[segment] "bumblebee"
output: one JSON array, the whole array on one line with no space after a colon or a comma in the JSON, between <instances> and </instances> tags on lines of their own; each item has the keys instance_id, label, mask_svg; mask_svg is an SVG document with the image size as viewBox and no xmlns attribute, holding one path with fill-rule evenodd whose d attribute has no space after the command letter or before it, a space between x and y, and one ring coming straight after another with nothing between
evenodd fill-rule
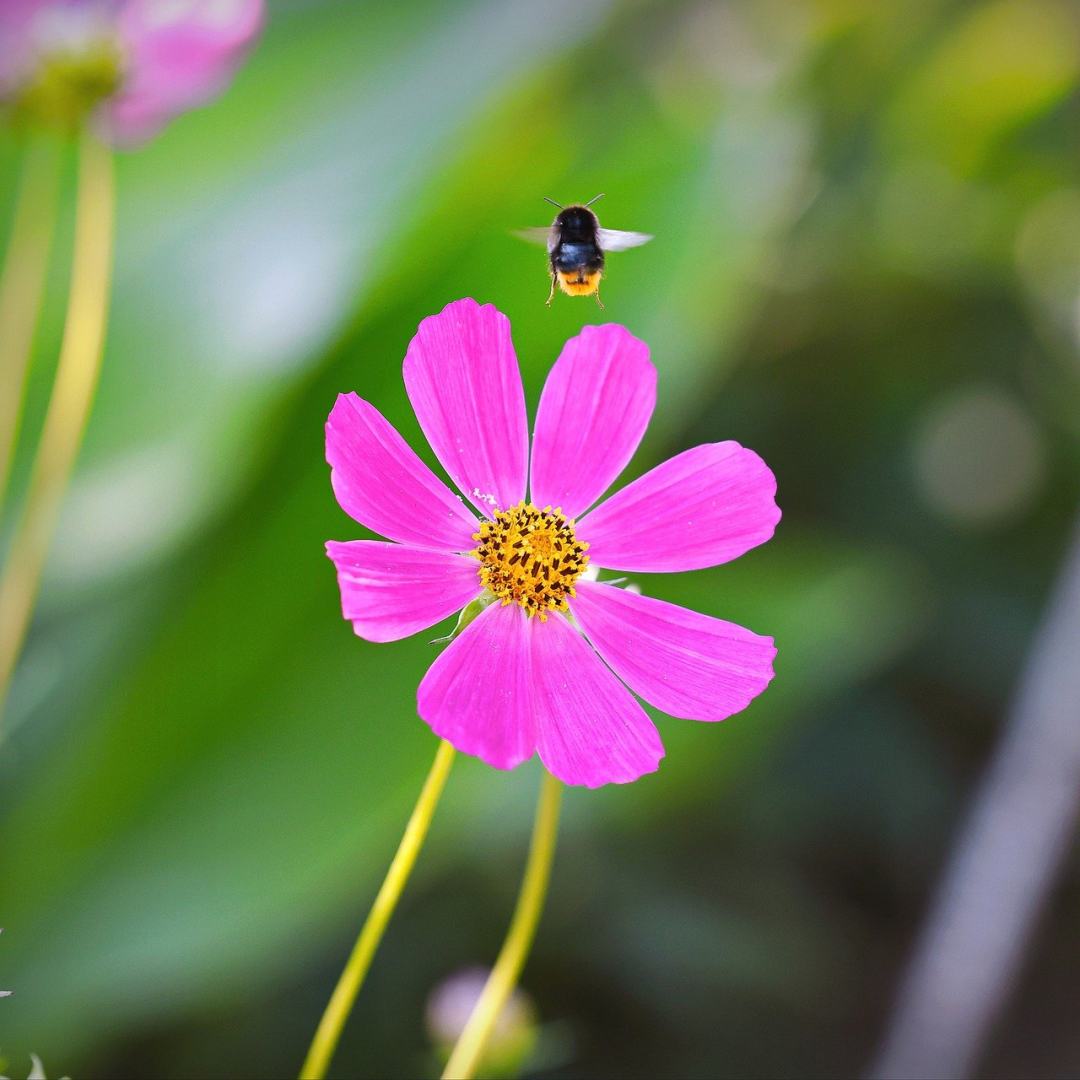
<instances>
[{"instance_id":1,"label":"bumblebee","mask_svg":"<svg viewBox=\"0 0 1080 1080\"><path fill-rule=\"evenodd\" d=\"M544 200L559 208L559 212L550 227L531 228L518 233L526 240L547 245L551 286L546 304L550 307L557 287L568 296L594 295L599 306L604 307L599 295L599 287L605 264L605 254L642 245L653 238L647 234L602 228L595 212L589 207L603 196L602 192L584 204L564 207L548 197Z\"/></svg>"}]
</instances>

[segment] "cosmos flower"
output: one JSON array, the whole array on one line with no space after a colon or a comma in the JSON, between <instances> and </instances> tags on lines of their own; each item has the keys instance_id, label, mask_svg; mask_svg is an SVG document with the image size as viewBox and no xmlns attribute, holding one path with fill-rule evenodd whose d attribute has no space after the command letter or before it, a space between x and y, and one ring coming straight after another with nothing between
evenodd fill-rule
<instances>
[{"instance_id":1,"label":"cosmos flower","mask_svg":"<svg viewBox=\"0 0 1080 1080\"><path fill-rule=\"evenodd\" d=\"M736 625L594 579L599 570L650 573L694 570L725 563L770 538L779 519L773 474L756 454L732 441L700 445L675 456L594 506L628 463L645 432L656 401L656 373L644 344L619 325L589 326L566 344L541 393L530 454L523 388L506 316L466 298L423 321L408 349L403 371L407 394L433 452L478 516L428 468L376 408L353 393L339 396L326 426L327 456L337 502L352 518L391 541L330 542L326 548L336 567L344 614L360 637L383 643L418 633L464 608L476 614L432 664L417 690L418 713L439 736L498 769L512 768L537 753L548 771L568 784L589 786L627 782L656 769L664 751L656 728L634 695L676 717L716 721L742 710L772 678L773 641Z\"/></svg>"},{"instance_id":2,"label":"cosmos flower","mask_svg":"<svg viewBox=\"0 0 1080 1080\"><path fill-rule=\"evenodd\" d=\"M73 128L89 117L104 138L125 145L145 141L178 114L208 102L225 88L259 32L263 19L263 0L0 0L0 102L16 115L34 122Z\"/></svg>"}]
</instances>

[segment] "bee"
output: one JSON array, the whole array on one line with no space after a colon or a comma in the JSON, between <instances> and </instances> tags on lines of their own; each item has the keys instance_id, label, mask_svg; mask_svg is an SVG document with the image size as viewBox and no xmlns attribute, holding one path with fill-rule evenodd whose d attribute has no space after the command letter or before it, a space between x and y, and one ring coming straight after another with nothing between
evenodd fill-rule
<instances>
[{"instance_id":1,"label":"bee","mask_svg":"<svg viewBox=\"0 0 1080 1080\"><path fill-rule=\"evenodd\" d=\"M605 264L605 254L642 245L653 238L647 234L602 228L595 212L589 207L603 196L602 192L584 204L564 206L545 196L545 201L557 207L559 211L550 227L539 227L522 230L518 235L529 241L546 244L549 260L551 287L546 303L550 307L557 287L568 296L594 295L599 306L604 307L599 295L599 287Z\"/></svg>"}]
</instances>

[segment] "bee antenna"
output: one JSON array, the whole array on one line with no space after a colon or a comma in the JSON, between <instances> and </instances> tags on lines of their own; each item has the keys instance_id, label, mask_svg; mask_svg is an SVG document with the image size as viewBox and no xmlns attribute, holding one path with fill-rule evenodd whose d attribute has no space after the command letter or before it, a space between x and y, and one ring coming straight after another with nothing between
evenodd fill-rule
<instances>
[{"instance_id":1,"label":"bee antenna","mask_svg":"<svg viewBox=\"0 0 1080 1080\"><path fill-rule=\"evenodd\" d=\"M600 199L604 197L604 193L600 193L595 196L586 203L584 204L587 208Z\"/></svg>"},{"instance_id":2,"label":"bee antenna","mask_svg":"<svg viewBox=\"0 0 1080 1080\"><path fill-rule=\"evenodd\" d=\"M564 208L562 204L560 204L553 199L545 196L543 200L560 209Z\"/></svg>"}]
</instances>

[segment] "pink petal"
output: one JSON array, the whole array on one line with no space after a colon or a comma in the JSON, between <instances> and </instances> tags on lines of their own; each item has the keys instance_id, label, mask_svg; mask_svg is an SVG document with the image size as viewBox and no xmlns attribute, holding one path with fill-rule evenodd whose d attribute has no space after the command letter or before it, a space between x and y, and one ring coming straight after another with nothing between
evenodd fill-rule
<instances>
[{"instance_id":1,"label":"pink petal","mask_svg":"<svg viewBox=\"0 0 1080 1080\"><path fill-rule=\"evenodd\" d=\"M653 598L637 595L609 585L579 580L571 607L574 617L605 662L636 693L658 709L680 718L719 721L745 708L771 682L776 651L771 638L759 636L742 627Z\"/></svg>"},{"instance_id":2,"label":"pink petal","mask_svg":"<svg viewBox=\"0 0 1080 1080\"><path fill-rule=\"evenodd\" d=\"M326 425L326 458L332 468L331 481L339 504L350 516L373 531L400 542L443 551L464 552L475 548L476 519L460 500L428 468L378 410L355 394L339 395Z\"/></svg>"},{"instance_id":3,"label":"pink petal","mask_svg":"<svg viewBox=\"0 0 1080 1080\"><path fill-rule=\"evenodd\" d=\"M588 555L595 566L637 572L665 572L698 569L725 563L771 538L781 514L775 502L776 480L759 455L732 441L697 446L666 461L610 497L577 524L577 537L590 544Z\"/></svg>"},{"instance_id":4,"label":"pink petal","mask_svg":"<svg viewBox=\"0 0 1080 1080\"><path fill-rule=\"evenodd\" d=\"M127 70L121 91L102 110L103 127L116 141L127 144L145 140L176 115L203 104L223 92L261 30L264 16L263 0L173 0L168 4L157 0L125 0L120 13L119 30L126 57Z\"/></svg>"},{"instance_id":5,"label":"pink petal","mask_svg":"<svg viewBox=\"0 0 1080 1080\"><path fill-rule=\"evenodd\" d=\"M511 769L531 756L536 746L529 674L529 620L521 606L493 604L484 610L435 660L417 689L418 712L436 734L450 741L459 751L476 756L497 769Z\"/></svg>"},{"instance_id":6,"label":"pink petal","mask_svg":"<svg viewBox=\"0 0 1080 1080\"><path fill-rule=\"evenodd\" d=\"M463 608L480 594L477 562L467 557L377 541L330 542L326 546L328 555L335 564L341 596L343 616L352 621L355 632L370 641L385 642L406 637L429 627Z\"/></svg>"},{"instance_id":7,"label":"pink petal","mask_svg":"<svg viewBox=\"0 0 1080 1080\"><path fill-rule=\"evenodd\" d=\"M560 615L554 615L544 624L534 619L532 653L532 680L535 704L539 756L549 771L567 784L595 787L610 783L626 783L656 769L664 751L658 732L640 705L605 665L580 634Z\"/></svg>"},{"instance_id":8,"label":"pink petal","mask_svg":"<svg viewBox=\"0 0 1080 1080\"><path fill-rule=\"evenodd\" d=\"M422 321L407 351L403 371L406 388L420 424L437 457L464 495L484 513L514 505L525 496L528 440L523 388L506 317L490 305L481 306L469 298L449 304L443 311Z\"/></svg>"},{"instance_id":9,"label":"pink petal","mask_svg":"<svg viewBox=\"0 0 1080 1080\"><path fill-rule=\"evenodd\" d=\"M13 95L20 89L23 81L32 74L36 63L38 43L34 25L43 11L46 15L54 0L0 0L0 99Z\"/></svg>"},{"instance_id":10,"label":"pink petal","mask_svg":"<svg viewBox=\"0 0 1080 1080\"><path fill-rule=\"evenodd\" d=\"M578 517L603 494L633 456L647 427L655 405L657 376L646 345L618 324L585 327L581 334L566 343L544 386L536 419L530 478L531 500L538 506L561 507L568 518Z\"/></svg>"}]
</instances>

